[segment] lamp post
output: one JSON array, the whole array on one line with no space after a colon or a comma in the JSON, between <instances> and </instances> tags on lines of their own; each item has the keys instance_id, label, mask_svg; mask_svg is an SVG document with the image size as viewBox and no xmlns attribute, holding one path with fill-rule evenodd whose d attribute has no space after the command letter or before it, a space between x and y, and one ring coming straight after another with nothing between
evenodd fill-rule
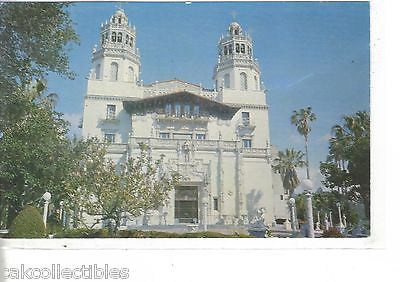
<instances>
[{"instance_id":1,"label":"lamp post","mask_svg":"<svg viewBox=\"0 0 400 282\"><path fill-rule=\"evenodd\" d=\"M295 213L295 200L294 198L290 198L289 201L290 209L291 223L291 227L292 231L296 231L297 230L296 226Z\"/></svg>"},{"instance_id":2,"label":"lamp post","mask_svg":"<svg viewBox=\"0 0 400 282\"><path fill-rule=\"evenodd\" d=\"M49 202L51 198L51 194L49 192L45 192L42 197L43 200L44 198L44 205L43 220L45 228L46 228L47 218L48 208Z\"/></svg>"}]
</instances>

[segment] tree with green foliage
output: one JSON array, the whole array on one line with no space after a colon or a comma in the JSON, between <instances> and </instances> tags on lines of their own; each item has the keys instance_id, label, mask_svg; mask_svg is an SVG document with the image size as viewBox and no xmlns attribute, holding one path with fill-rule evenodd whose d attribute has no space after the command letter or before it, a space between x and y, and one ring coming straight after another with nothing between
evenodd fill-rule
<instances>
[{"instance_id":1,"label":"tree with green foliage","mask_svg":"<svg viewBox=\"0 0 400 282\"><path fill-rule=\"evenodd\" d=\"M332 190L335 190L342 194L354 203L362 202L364 207L365 215L369 220L370 216L370 115L365 111L360 111L352 115L344 116L342 125L336 125L332 128L333 136L330 140L329 153L326 162L322 162L320 166L321 173L324 177L324 185Z\"/></svg>"},{"instance_id":2,"label":"tree with green foliage","mask_svg":"<svg viewBox=\"0 0 400 282\"><path fill-rule=\"evenodd\" d=\"M68 54L70 43L78 43L78 37L74 29L67 7L71 4L58 2L60 3L8 2L10 3L1 3L0 8L0 55L0 96L2 100L6 95L23 90L28 85L37 80L43 79L50 71L73 79L74 75L69 68Z\"/></svg>"},{"instance_id":3,"label":"tree with green foliage","mask_svg":"<svg viewBox=\"0 0 400 282\"><path fill-rule=\"evenodd\" d=\"M352 202L342 195L335 191L324 191L320 189L312 195L313 199L312 205L313 205L314 218L316 218L318 210L320 212L320 216L321 224L324 225L324 216L332 212L332 217L335 224L339 224L339 215L337 206L337 202L341 204L341 209L342 215L346 215L347 226L356 225L358 221L358 216L354 209ZM296 196L296 207L298 218L300 221L304 222L306 218L306 197L304 193Z\"/></svg>"},{"instance_id":4,"label":"tree with green foliage","mask_svg":"<svg viewBox=\"0 0 400 282\"><path fill-rule=\"evenodd\" d=\"M42 217L38 210L34 207L30 206L25 206L23 210L16 216L11 225L9 231L8 237L13 238L42 238L46 237L46 232Z\"/></svg>"},{"instance_id":5,"label":"tree with green foliage","mask_svg":"<svg viewBox=\"0 0 400 282\"><path fill-rule=\"evenodd\" d=\"M292 197L295 189L300 183L297 173L295 169L303 167L305 163L303 159L304 155L301 151L297 151L293 149L286 149L286 151L279 151L278 156L274 161L273 170L281 175L283 182L283 186L289 193L290 197Z\"/></svg>"},{"instance_id":6,"label":"tree with green foliage","mask_svg":"<svg viewBox=\"0 0 400 282\"><path fill-rule=\"evenodd\" d=\"M75 219L85 226L90 228L101 222L110 222L109 226L114 234L120 226L123 219L127 219L139 216L150 210L155 210L168 201L169 192L177 186L179 179L179 175L171 170L164 169L163 158L156 161L153 160L146 147L142 145L140 154L134 158L129 158L126 163L116 164L110 160L107 160L104 148L95 154L87 154L74 171L73 174L75 181L67 183L67 190L70 194L66 202L69 207L75 213ZM91 226L86 225L87 215L93 217L94 221ZM97 146L94 142L92 146Z\"/></svg>"},{"instance_id":7,"label":"tree with green foliage","mask_svg":"<svg viewBox=\"0 0 400 282\"><path fill-rule=\"evenodd\" d=\"M307 179L310 179L309 166L308 140L308 137L311 131L310 122L315 121L316 119L316 115L312 112L312 108L310 107L306 107L308 108L301 109L297 111L295 110L292 115L290 119L291 123L295 125L299 134L303 136L305 140L305 147L306 165Z\"/></svg>"},{"instance_id":8,"label":"tree with green foliage","mask_svg":"<svg viewBox=\"0 0 400 282\"><path fill-rule=\"evenodd\" d=\"M67 124L62 118L61 114L54 112L55 93L47 94L45 79L48 73L53 72L66 77L73 78L73 74L69 69L68 57L67 53L71 43L76 43L78 39L73 27L67 8L70 4L62 3L0 3L0 153L1 157L0 162L0 226L7 227L24 205L37 202L44 191L52 192L56 201L61 189L63 180L67 170L68 149L68 140L66 140Z\"/></svg>"}]
</instances>

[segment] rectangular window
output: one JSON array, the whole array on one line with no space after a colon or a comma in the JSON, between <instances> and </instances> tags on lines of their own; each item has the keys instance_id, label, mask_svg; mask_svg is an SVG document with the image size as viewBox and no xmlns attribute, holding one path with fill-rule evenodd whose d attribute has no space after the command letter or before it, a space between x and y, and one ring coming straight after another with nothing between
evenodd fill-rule
<instances>
[{"instance_id":1,"label":"rectangular window","mask_svg":"<svg viewBox=\"0 0 400 282\"><path fill-rule=\"evenodd\" d=\"M167 116L171 116L172 112L172 105L170 104L166 104L165 107L165 115Z\"/></svg>"},{"instance_id":2,"label":"rectangular window","mask_svg":"<svg viewBox=\"0 0 400 282\"><path fill-rule=\"evenodd\" d=\"M115 134L113 133L105 133L104 137L104 141L108 143L115 143Z\"/></svg>"},{"instance_id":3,"label":"rectangular window","mask_svg":"<svg viewBox=\"0 0 400 282\"><path fill-rule=\"evenodd\" d=\"M228 50L227 46L224 46L224 55L227 55L228 51Z\"/></svg>"},{"instance_id":4,"label":"rectangular window","mask_svg":"<svg viewBox=\"0 0 400 282\"><path fill-rule=\"evenodd\" d=\"M161 132L160 133L160 138L163 139L169 139L170 138L170 134L169 133Z\"/></svg>"},{"instance_id":5,"label":"rectangular window","mask_svg":"<svg viewBox=\"0 0 400 282\"><path fill-rule=\"evenodd\" d=\"M243 53L244 55L245 51L245 44L241 44L241 53Z\"/></svg>"},{"instance_id":6,"label":"rectangular window","mask_svg":"<svg viewBox=\"0 0 400 282\"><path fill-rule=\"evenodd\" d=\"M252 146L252 140L250 139L243 139L243 147L246 148L251 148Z\"/></svg>"},{"instance_id":7,"label":"rectangular window","mask_svg":"<svg viewBox=\"0 0 400 282\"><path fill-rule=\"evenodd\" d=\"M228 53L228 54L232 54L233 48L232 44L229 44Z\"/></svg>"},{"instance_id":8,"label":"rectangular window","mask_svg":"<svg viewBox=\"0 0 400 282\"><path fill-rule=\"evenodd\" d=\"M201 133L202 134L196 134L196 139L199 140L204 140L205 138L205 134Z\"/></svg>"},{"instance_id":9,"label":"rectangular window","mask_svg":"<svg viewBox=\"0 0 400 282\"><path fill-rule=\"evenodd\" d=\"M250 117L249 112L242 112L242 122L244 126L248 126L250 122Z\"/></svg>"},{"instance_id":10,"label":"rectangular window","mask_svg":"<svg viewBox=\"0 0 400 282\"><path fill-rule=\"evenodd\" d=\"M107 108L106 119L111 120L115 119L116 115L116 105L112 105L110 104L106 106L108 107Z\"/></svg>"},{"instance_id":11,"label":"rectangular window","mask_svg":"<svg viewBox=\"0 0 400 282\"><path fill-rule=\"evenodd\" d=\"M284 200L284 195L280 195L280 199L283 200Z\"/></svg>"},{"instance_id":12,"label":"rectangular window","mask_svg":"<svg viewBox=\"0 0 400 282\"><path fill-rule=\"evenodd\" d=\"M213 206L214 210L218 211L219 210L218 201L218 197L214 197L213 200Z\"/></svg>"},{"instance_id":13,"label":"rectangular window","mask_svg":"<svg viewBox=\"0 0 400 282\"><path fill-rule=\"evenodd\" d=\"M236 43L236 44L235 47L236 45L235 51L236 49L236 53L240 53L240 44Z\"/></svg>"},{"instance_id":14,"label":"rectangular window","mask_svg":"<svg viewBox=\"0 0 400 282\"><path fill-rule=\"evenodd\" d=\"M184 105L184 116L186 117L190 117L190 105Z\"/></svg>"},{"instance_id":15,"label":"rectangular window","mask_svg":"<svg viewBox=\"0 0 400 282\"><path fill-rule=\"evenodd\" d=\"M181 108L180 104L175 104L175 115L176 117L180 117L181 115Z\"/></svg>"},{"instance_id":16,"label":"rectangular window","mask_svg":"<svg viewBox=\"0 0 400 282\"><path fill-rule=\"evenodd\" d=\"M200 109L198 105L195 105L193 111L194 116L198 117L200 114Z\"/></svg>"}]
</instances>

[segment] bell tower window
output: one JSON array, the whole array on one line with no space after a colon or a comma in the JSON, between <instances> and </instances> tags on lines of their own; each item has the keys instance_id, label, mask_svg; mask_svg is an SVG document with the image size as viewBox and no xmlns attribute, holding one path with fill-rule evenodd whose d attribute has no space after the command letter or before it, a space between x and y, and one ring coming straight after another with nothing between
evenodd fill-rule
<instances>
[{"instance_id":1,"label":"bell tower window","mask_svg":"<svg viewBox=\"0 0 400 282\"><path fill-rule=\"evenodd\" d=\"M228 54L232 54L233 48L232 44L229 44L228 50Z\"/></svg>"},{"instance_id":2,"label":"bell tower window","mask_svg":"<svg viewBox=\"0 0 400 282\"><path fill-rule=\"evenodd\" d=\"M241 44L241 53L245 54L245 44Z\"/></svg>"},{"instance_id":3,"label":"bell tower window","mask_svg":"<svg viewBox=\"0 0 400 282\"><path fill-rule=\"evenodd\" d=\"M239 30L237 29L235 29L234 32L235 35L239 35Z\"/></svg>"},{"instance_id":4,"label":"bell tower window","mask_svg":"<svg viewBox=\"0 0 400 282\"><path fill-rule=\"evenodd\" d=\"M133 37L130 37L129 45L132 47L133 45Z\"/></svg>"},{"instance_id":5,"label":"bell tower window","mask_svg":"<svg viewBox=\"0 0 400 282\"><path fill-rule=\"evenodd\" d=\"M240 44L236 43L236 48L235 49L236 53L240 53Z\"/></svg>"},{"instance_id":6,"label":"bell tower window","mask_svg":"<svg viewBox=\"0 0 400 282\"><path fill-rule=\"evenodd\" d=\"M118 18L118 23L121 24L121 17Z\"/></svg>"},{"instance_id":7,"label":"bell tower window","mask_svg":"<svg viewBox=\"0 0 400 282\"><path fill-rule=\"evenodd\" d=\"M117 42L122 42L122 33L120 32L118 33Z\"/></svg>"},{"instance_id":8,"label":"bell tower window","mask_svg":"<svg viewBox=\"0 0 400 282\"><path fill-rule=\"evenodd\" d=\"M257 76L254 76L255 90L259 90L259 85Z\"/></svg>"},{"instance_id":9,"label":"bell tower window","mask_svg":"<svg viewBox=\"0 0 400 282\"><path fill-rule=\"evenodd\" d=\"M134 73L134 69L131 67L128 68L129 74L129 78L127 79L131 82L134 82L135 80Z\"/></svg>"},{"instance_id":10,"label":"bell tower window","mask_svg":"<svg viewBox=\"0 0 400 282\"><path fill-rule=\"evenodd\" d=\"M111 64L111 81L117 81L118 79L118 64L114 62L112 63Z\"/></svg>"},{"instance_id":11,"label":"bell tower window","mask_svg":"<svg viewBox=\"0 0 400 282\"><path fill-rule=\"evenodd\" d=\"M129 42L129 35L126 35L125 45L126 44L130 43Z\"/></svg>"},{"instance_id":12,"label":"bell tower window","mask_svg":"<svg viewBox=\"0 0 400 282\"><path fill-rule=\"evenodd\" d=\"M246 73L242 72L241 74L240 72L240 90L246 90L248 89L247 84L247 77Z\"/></svg>"},{"instance_id":13,"label":"bell tower window","mask_svg":"<svg viewBox=\"0 0 400 282\"><path fill-rule=\"evenodd\" d=\"M228 53L228 48L225 44L224 49L224 55L227 55Z\"/></svg>"},{"instance_id":14,"label":"bell tower window","mask_svg":"<svg viewBox=\"0 0 400 282\"><path fill-rule=\"evenodd\" d=\"M96 67L95 72L95 79L100 79L100 72L101 66L99 63Z\"/></svg>"},{"instance_id":15,"label":"bell tower window","mask_svg":"<svg viewBox=\"0 0 400 282\"><path fill-rule=\"evenodd\" d=\"M112 42L116 42L116 32L112 32L111 42L112 40Z\"/></svg>"},{"instance_id":16,"label":"bell tower window","mask_svg":"<svg viewBox=\"0 0 400 282\"><path fill-rule=\"evenodd\" d=\"M226 88L230 88L230 76L229 74L225 74L224 77L224 87Z\"/></svg>"}]
</instances>

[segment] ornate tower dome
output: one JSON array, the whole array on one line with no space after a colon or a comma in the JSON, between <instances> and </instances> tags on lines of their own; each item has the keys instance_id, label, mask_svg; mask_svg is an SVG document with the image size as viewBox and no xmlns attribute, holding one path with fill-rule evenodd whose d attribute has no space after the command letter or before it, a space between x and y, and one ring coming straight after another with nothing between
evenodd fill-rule
<instances>
[{"instance_id":1,"label":"ornate tower dome","mask_svg":"<svg viewBox=\"0 0 400 282\"><path fill-rule=\"evenodd\" d=\"M138 48L136 48L136 30L134 26L132 27L123 9L119 9L110 17L109 21L101 24L99 49L96 44L93 50L92 63L93 64L92 73L90 78L95 80L118 81L131 82L136 84L139 80L140 62L140 57Z\"/></svg>"},{"instance_id":2,"label":"ornate tower dome","mask_svg":"<svg viewBox=\"0 0 400 282\"><path fill-rule=\"evenodd\" d=\"M260 90L260 72L258 64L253 56L253 41L249 34L245 33L239 23L233 21L229 26L226 34L222 35L218 43L219 52L217 65L214 70L214 74L213 78L215 81L217 89L225 88L227 89L247 91L248 90Z\"/></svg>"}]
</instances>

